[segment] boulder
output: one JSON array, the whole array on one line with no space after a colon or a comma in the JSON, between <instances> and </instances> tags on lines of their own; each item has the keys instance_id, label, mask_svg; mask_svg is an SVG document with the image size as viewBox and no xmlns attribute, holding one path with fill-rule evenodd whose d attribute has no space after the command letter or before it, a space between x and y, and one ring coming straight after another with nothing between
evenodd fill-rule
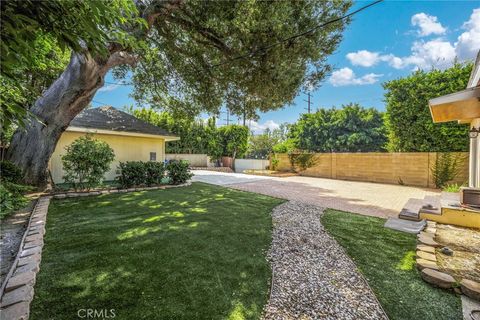
<instances>
[{"instance_id":1,"label":"boulder","mask_svg":"<svg viewBox=\"0 0 480 320\"><path fill-rule=\"evenodd\" d=\"M480 283L467 279L463 279L460 283L462 292L467 296L478 301L480 301Z\"/></svg>"},{"instance_id":2,"label":"boulder","mask_svg":"<svg viewBox=\"0 0 480 320\"><path fill-rule=\"evenodd\" d=\"M421 275L424 280L438 287L443 288L452 288L456 282L454 278L448 274L435 270L427 268L426 268L421 271Z\"/></svg>"}]
</instances>

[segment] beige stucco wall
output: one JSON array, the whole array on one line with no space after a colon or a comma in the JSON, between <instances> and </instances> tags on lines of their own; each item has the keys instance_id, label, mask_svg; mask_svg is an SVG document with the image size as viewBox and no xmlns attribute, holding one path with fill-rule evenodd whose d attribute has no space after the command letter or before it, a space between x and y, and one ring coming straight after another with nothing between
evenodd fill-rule
<instances>
[{"instance_id":1,"label":"beige stucco wall","mask_svg":"<svg viewBox=\"0 0 480 320\"><path fill-rule=\"evenodd\" d=\"M402 183L408 185L427 187L434 187L434 184L431 172L435 162L437 153L422 153L418 152L406 153L371 153L319 153L315 154L317 160L315 165L301 173L301 175L336 179L374 182L396 184ZM456 153L460 161L459 173L454 182L461 184L465 183L468 179L468 153ZM287 171L291 168L289 159L287 154L278 154L279 164L277 169L281 171Z\"/></svg>"},{"instance_id":2,"label":"beige stucco wall","mask_svg":"<svg viewBox=\"0 0 480 320\"><path fill-rule=\"evenodd\" d=\"M105 141L114 151L115 157L110 170L105 175L105 180L114 180L117 175L116 170L119 162L132 161L150 161L150 152L156 152L157 161L163 161L165 158L165 140L160 138L141 137L116 135L101 134L97 133L94 138ZM50 160L49 166L54 182L59 183L63 182L63 173L61 157L65 152L65 147L72 143L76 139L86 134L79 132L70 132L66 131L62 135L58 142L55 150Z\"/></svg>"}]
</instances>

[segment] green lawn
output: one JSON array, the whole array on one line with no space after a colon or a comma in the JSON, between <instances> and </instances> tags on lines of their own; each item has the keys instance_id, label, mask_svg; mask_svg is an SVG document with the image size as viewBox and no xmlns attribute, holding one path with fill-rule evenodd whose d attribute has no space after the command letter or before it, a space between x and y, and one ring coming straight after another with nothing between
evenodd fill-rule
<instances>
[{"instance_id":1,"label":"green lawn","mask_svg":"<svg viewBox=\"0 0 480 320\"><path fill-rule=\"evenodd\" d=\"M459 296L444 290L435 288L423 281L414 264L416 237L413 235L392 230L383 227L384 219L369 217L333 210L328 210L322 217L322 222L328 232L342 245L364 275L387 313L390 319L403 319L442 320L462 319L461 304Z\"/></svg>"},{"instance_id":2,"label":"green lawn","mask_svg":"<svg viewBox=\"0 0 480 320\"><path fill-rule=\"evenodd\" d=\"M267 300L270 284L271 271L265 255L271 241L272 225L270 211L283 200L199 183L188 187L52 201L48 215L47 229L41 267L35 288L35 296L31 310L31 319L78 319L77 313L79 309L114 310L115 319L225 319L258 319Z\"/></svg>"}]
</instances>

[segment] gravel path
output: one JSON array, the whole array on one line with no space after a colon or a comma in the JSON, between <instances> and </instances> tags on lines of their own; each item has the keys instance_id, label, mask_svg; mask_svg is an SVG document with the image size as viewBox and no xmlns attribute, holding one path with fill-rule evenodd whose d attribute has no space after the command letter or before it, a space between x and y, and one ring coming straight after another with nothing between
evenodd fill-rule
<instances>
[{"instance_id":1,"label":"gravel path","mask_svg":"<svg viewBox=\"0 0 480 320\"><path fill-rule=\"evenodd\" d=\"M346 255L340 245L326 233L320 222L320 217L323 212L322 208L300 202L290 201L275 208L272 214L274 227L272 246L269 252L269 257L273 270L272 292L268 303L264 311L264 319L379 319L388 319L384 314L376 298L350 258Z\"/></svg>"}]
</instances>

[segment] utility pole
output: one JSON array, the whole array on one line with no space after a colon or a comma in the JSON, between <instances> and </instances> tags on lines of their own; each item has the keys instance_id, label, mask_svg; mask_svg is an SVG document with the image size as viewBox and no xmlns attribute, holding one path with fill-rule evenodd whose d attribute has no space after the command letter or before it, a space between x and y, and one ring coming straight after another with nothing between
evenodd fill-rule
<instances>
[{"instance_id":1,"label":"utility pole","mask_svg":"<svg viewBox=\"0 0 480 320\"><path fill-rule=\"evenodd\" d=\"M303 100L306 101L308 104L308 108L305 108L305 110L307 110L310 115L311 111L311 96L310 92L307 93L308 99L309 100Z\"/></svg>"},{"instance_id":2,"label":"utility pole","mask_svg":"<svg viewBox=\"0 0 480 320\"><path fill-rule=\"evenodd\" d=\"M226 125L229 125L230 119L229 114L229 110L228 108L226 112L227 114L226 119L223 119L226 121Z\"/></svg>"}]
</instances>

